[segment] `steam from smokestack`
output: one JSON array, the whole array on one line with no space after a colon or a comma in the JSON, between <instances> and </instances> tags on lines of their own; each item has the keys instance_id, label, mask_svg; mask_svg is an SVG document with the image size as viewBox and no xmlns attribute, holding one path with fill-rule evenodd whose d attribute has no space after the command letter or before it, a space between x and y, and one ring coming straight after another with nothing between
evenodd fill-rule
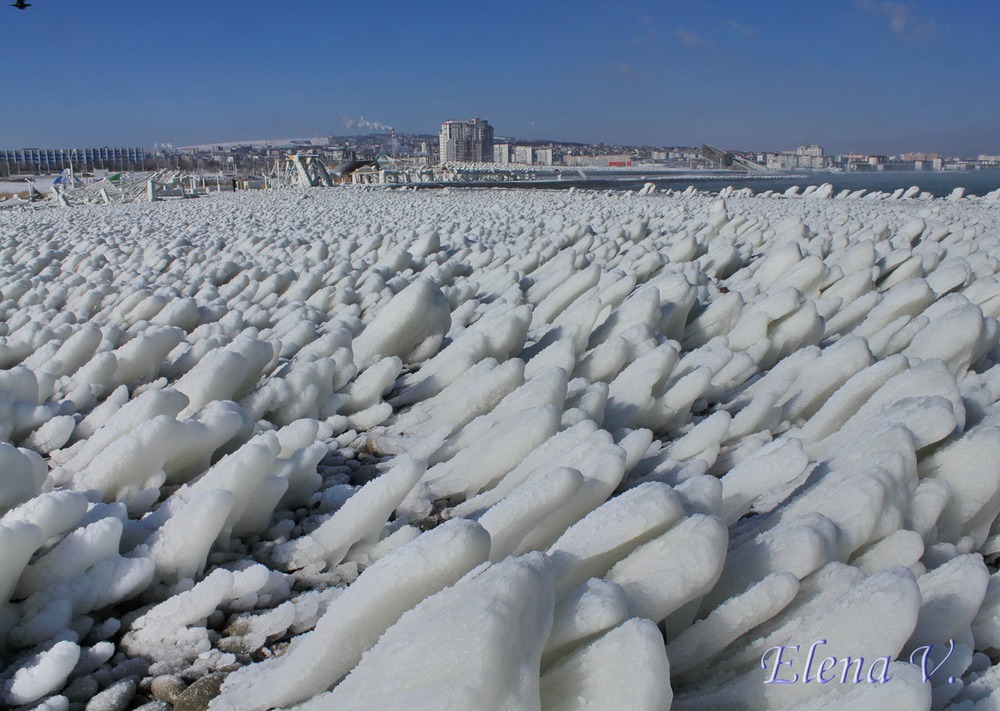
<instances>
[{"instance_id":1,"label":"steam from smokestack","mask_svg":"<svg viewBox=\"0 0 1000 711\"><path fill-rule=\"evenodd\" d=\"M356 119L343 118L343 123L348 130L361 129L366 129L376 131L388 131L390 135L389 152L394 156L404 151L403 147L396 134L395 129L389 125L367 119L362 116Z\"/></svg>"},{"instance_id":2,"label":"steam from smokestack","mask_svg":"<svg viewBox=\"0 0 1000 711\"><path fill-rule=\"evenodd\" d=\"M393 127L375 121L371 121L362 116L356 119L344 119L345 127L350 130L359 129L368 129L376 131L391 131Z\"/></svg>"}]
</instances>

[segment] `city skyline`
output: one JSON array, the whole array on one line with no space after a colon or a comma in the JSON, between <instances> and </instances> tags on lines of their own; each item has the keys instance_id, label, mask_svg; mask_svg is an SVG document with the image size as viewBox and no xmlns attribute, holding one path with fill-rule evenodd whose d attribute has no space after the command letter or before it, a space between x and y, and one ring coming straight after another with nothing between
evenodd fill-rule
<instances>
[{"instance_id":1,"label":"city skyline","mask_svg":"<svg viewBox=\"0 0 1000 711\"><path fill-rule=\"evenodd\" d=\"M730 148L775 151L819 143L830 153L931 151L951 155L1000 154L1000 92L991 89L1000 59L993 37L1000 17L996 3L968 2L956 7L933 3L866 0L828 5L816 3L579 3L556 1L536 6L520 2L484 7L474 20L447 12L448 4L391 2L343 7L308 2L207 4L184 0L174 3L71 3L41 0L27 11L3 13L8 57L19 57L19 69L4 76L17 98L0 106L0 143L5 147L75 145L177 145L297 136L341 135L393 128L403 133L433 133L443 120L484 116L505 137L616 145L686 146L705 142ZM48 47L39 41L44 37L77 37L67 47Z\"/></svg>"}]
</instances>

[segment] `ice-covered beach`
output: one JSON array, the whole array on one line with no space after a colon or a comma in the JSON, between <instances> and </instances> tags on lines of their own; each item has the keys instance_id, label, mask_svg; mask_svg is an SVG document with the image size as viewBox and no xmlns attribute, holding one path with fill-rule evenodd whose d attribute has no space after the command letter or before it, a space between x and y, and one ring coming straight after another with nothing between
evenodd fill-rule
<instances>
[{"instance_id":1,"label":"ice-covered beach","mask_svg":"<svg viewBox=\"0 0 1000 711\"><path fill-rule=\"evenodd\" d=\"M0 706L50 709L270 709L839 709L1000 709L1000 393L1000 196L932 199L918 195L775 195L582 191L317 189L0 214Z\"/></svg>"}]
</instances>

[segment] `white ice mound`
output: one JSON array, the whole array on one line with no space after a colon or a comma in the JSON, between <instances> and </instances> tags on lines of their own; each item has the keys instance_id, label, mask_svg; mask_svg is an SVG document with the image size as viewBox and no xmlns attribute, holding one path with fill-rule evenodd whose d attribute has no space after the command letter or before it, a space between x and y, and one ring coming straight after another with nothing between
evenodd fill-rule
<instances>
[{"instance_id":1,"label":"white ice mound","mask_svg":"<svg viewBox=\"0 0 1000 711\"><path fill-rule=\"evenodd\" d=\"M654 624L647 620L633 618L561 661L545 673L541 680L542 708L555 710L628 708L640 711L666 711L671 708L670 666L663 649L662 637Z\"/></svg>"},{"instance_id":2,"label":"white ice mound","mask_svg":"<svg viewBox=\"0 0 1000 711\"><path fill-rule=\"evenodd\" d=\"M425 598L449 585L487 558L489 554L489 535L477 524L461 519L446 523L392 552L367 569L345 592L334 601L312 631L303 636L281 657L244 668L228 677L219 696L211 704L210 709L259 710L303 701L329 688L352 669L363 655L402 614Z\"/></svg>"},{"instance_id":3,"label":"white ice mound","mask_svg":"<svg viewBox=\"0 0 1000 711\"><path fill-rule=\"evenodd\" d=\"M62 688L80 657L80 646L70 641L62 641L57 643L50 649L35 656L17 669L5 687L5 700L13 706L31 703Z\"/></svg>"},{"instance_id":4,"label":"white ice mound","mask_svg":"<svg viewBox=\"0 0 1000 711\"><path fill-rule=\"evenodd\" d=\"M363 657L357 667L333 690L295 708L316 710L329 708L380 709L401 707L460 711L471 708L510 711L538 708L539 690L538 668L544 643L552 623L553 597L552 578L545 556L535 553L519 558L511 558L471 574L416 606L400 618Z\"/></svg>"},{"instance_id":5,"label":"white ice mound","mask_svg":"<svg viewBox=\"0 0 1000 711\"><path fill-rule=\"evenodd\" d=\"M444 335L448 332L451 323L450 306L438 286L426 279L418 279L391 299L353 341L352 347L355 363L362 371L382 357L397 356L408 362L419 362L436 353Z\"/></svg>"},{"instance_id":6,"label":"white ice mound","mask_svg":"<svg viewBox=\"0 0 1000 711\"><path fill-rule=\"evenodd\" d=\"M322 561L331 566L337 565L346 557L353 546L369 547L378 541L378 536L390 515L426 471L426 463L404 455L392 469L366 485L348 499L334 515L308 535L277 547L274 553L275 559L290 569L301 568L311 562Z\"/></svg>"},{"instance_id":7,"label":"white ice mound","mask_svg":"<svg viewBox=\"0 0 1000 711\"><path fill-rule=\"evenodd\" d=\"M687 603L698 599L712 588L722 571L728 538L725 525L717 518L696 514L685 519L658 537L642 545L611 568L607 575L607 579L622 586L633 614L659 622Z\"/></svg>"}]
</instances>

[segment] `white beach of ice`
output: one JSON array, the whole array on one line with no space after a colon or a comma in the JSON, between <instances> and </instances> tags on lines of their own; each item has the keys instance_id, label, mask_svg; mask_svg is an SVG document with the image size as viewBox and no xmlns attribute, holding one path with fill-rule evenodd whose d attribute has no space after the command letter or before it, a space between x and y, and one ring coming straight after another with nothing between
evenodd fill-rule
<instances>
[{"instance_id":1,"label":"white beach of ice","mask_svg":"<svg viewBox=\"0 0 1000 711\"><path fill-rule=\"evenodd\" d=\"M651 184L638 193L483 189L436 191L341 189L228 194L186 201L0 212L0 706L24 708L110 710L325 708L500 709L1000 709L1000 257L1000 196L832 195L828 188L777 196L657 192Z\"/></svg>"}]
</instances>

